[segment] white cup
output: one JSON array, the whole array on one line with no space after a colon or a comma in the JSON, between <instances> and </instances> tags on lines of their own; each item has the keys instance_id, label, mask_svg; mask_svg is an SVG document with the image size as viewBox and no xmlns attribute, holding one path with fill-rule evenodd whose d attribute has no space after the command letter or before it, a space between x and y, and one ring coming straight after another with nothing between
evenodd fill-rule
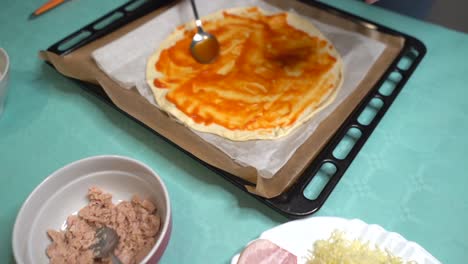
<instances>
[{"instance_id":1,"label":"white cup","mask_svg":"<svg viewBox=\"0 0 468 264\"><path fill-rule=\"evenodd\" d=\"M7 87L9 76L9 58L5 50L1 48L0 49L0 117L3 112L4 107L5 103L5 100L7 92Z\"/></svg>"}]
</instances>

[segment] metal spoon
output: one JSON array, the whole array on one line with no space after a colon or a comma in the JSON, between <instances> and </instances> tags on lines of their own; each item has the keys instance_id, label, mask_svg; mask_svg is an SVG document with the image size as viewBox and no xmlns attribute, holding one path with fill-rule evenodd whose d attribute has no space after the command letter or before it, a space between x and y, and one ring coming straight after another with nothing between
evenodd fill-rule
<instances>
[{"instance_id":1,"label":"metal spoon","mask_svg":"<svg viewBox=\"0 0 468 264\"><path fill-rule=\"evenodd\" d=\"M194 36L190 46L190 50L193 57L196 61L203 64L207 64L213 62L219 54L219 43L215 36L204 31L202 27L202 23L199 18L198 14L194 0L190 0L192 7L196 20L197 32Z\"/></svg>"},{"instance_id":2,"label":"metal spoon","mask_svg":"<svg viewBox=\"0 0 468 264\"><path fill-rule=\"evenodd\" d=\"M113 229L106 227L101 227L96 230L96 236L97 242L91 248L93 249L96 258L104 258L110 256L112 264L123 264L113 253L114 250L118 243L119 239L118 235Z\"/></svg>"}]
</instances>

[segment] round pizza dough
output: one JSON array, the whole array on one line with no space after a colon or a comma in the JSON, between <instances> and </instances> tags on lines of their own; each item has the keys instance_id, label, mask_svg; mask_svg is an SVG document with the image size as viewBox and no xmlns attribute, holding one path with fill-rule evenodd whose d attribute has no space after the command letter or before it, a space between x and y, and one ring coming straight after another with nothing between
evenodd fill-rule
<instances>
[{"instance_id":1,"label":"round pizza dough","mask_svg":"<svg viewBox=\"0 0 468 264\"><path fill-rule=\"evenodd\" d=\"M320 85L330 87L326 91L321 93L319 98L314 99L314 102L300 109L300 114L294 119L282 121L284 125L279 125L267 127L256 127L254 125L246 129L230 128L225 125L214 122L201 122L192 116L183 111L175 104L168 99L168 94L172 91L164 83L182 77L177 75L190 76L196 67L210 67L210 65L204 65L200 64L186 69L172 71L171 67L177 68L177 65L163 65L167 68L165 74L159 71L155 65L159 62L162 53L174 46L180 41L187 37L188 32L194 32L195 24L191 22L177 28L166 40L162 42L157 50L151 56L147 64L146 80L152 90L157 103L163 111L168 113L177 120L192 129L203 132L212 133L231 140L240 141L266 139L276 139L287 135L300 125L309 120L318 112L330 104L334 100L337 93L343 82L343 64L340 56L330 41L326 39L316 27L305 19L295 14L289 13L284 13L287 17L287 24L305 33L311 37L317 38L327 45L321 45L321 49L330 56L334 58L334 63L326 72L321 74L319 80L312 85ZM264 16L271 15L256 7L250 7L246 8L237 8L222 10L202 18L203 23L215 22L222 23L225 19L225 13L248 18L258 16L260 12ZM227 71L232 70L233 65L228 61L217 73L222 75ZM217 94L221 96L230 96L228 90L218 89ZM184 98L184 103L190 102L190 98ZM226 120L233 117L237 115L225 116ZM220 58L224 57L222 49L221 51ZM245 97L245 101L253 100ZM197 105L200 109L204 105Z\"/></svg>"}]
</instances>

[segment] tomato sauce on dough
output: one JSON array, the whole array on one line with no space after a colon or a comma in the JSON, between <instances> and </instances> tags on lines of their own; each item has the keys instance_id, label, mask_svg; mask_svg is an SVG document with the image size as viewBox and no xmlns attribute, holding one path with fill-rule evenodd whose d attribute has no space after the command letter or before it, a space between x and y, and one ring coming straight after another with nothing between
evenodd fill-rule
<instances>
[{"instance_id":1,"label":"tomato sauce on dough","mask_svg":"<svg viewBox=\"0 0 468 264\"><path fill-rule=\"evenodd\" d=\"M212 64L199 64L192 58L189 49L195 30L185 30L183 38L179 40L172 46L162 51L154 67L164 76L154 80L154 85L159 89L169 89L166 99L197 123L207 125L216 124L232 130L251 131L255 130L291 126L306 111L317 108L336 86L332 80L337 77L329 73L338 60L330 52L332 47L328 41L308 34L287 24L287 13L264 15L256 7L248 10L248 15L241 16L224 12L222 19L203 22L204 29L217 37L220 45L220 54Z\"/></svg>"}]
</instances>

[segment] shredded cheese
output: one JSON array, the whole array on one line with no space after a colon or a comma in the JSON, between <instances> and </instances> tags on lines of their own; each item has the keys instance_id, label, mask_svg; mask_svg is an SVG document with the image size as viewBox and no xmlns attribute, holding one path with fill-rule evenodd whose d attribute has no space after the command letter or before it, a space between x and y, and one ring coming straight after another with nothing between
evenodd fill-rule
<instances>
[{"instance_id":1,"label":"shredded cheese","mask_svg":"<svg viewBox=\"0 0 468 264\"><path fill-rule=\"evenodd\" d=\"M369 242L363 243L357 239L353 240L347 240L342 232L338 231L334 231L328 240L319 240L314 243L314 250L309 251L310 254L307 258L306 264L417 264L413 261L403 261L400 257L392 255L388 250L383 250L377 247L370 247Z\"/></svg>"}]
</instances>

